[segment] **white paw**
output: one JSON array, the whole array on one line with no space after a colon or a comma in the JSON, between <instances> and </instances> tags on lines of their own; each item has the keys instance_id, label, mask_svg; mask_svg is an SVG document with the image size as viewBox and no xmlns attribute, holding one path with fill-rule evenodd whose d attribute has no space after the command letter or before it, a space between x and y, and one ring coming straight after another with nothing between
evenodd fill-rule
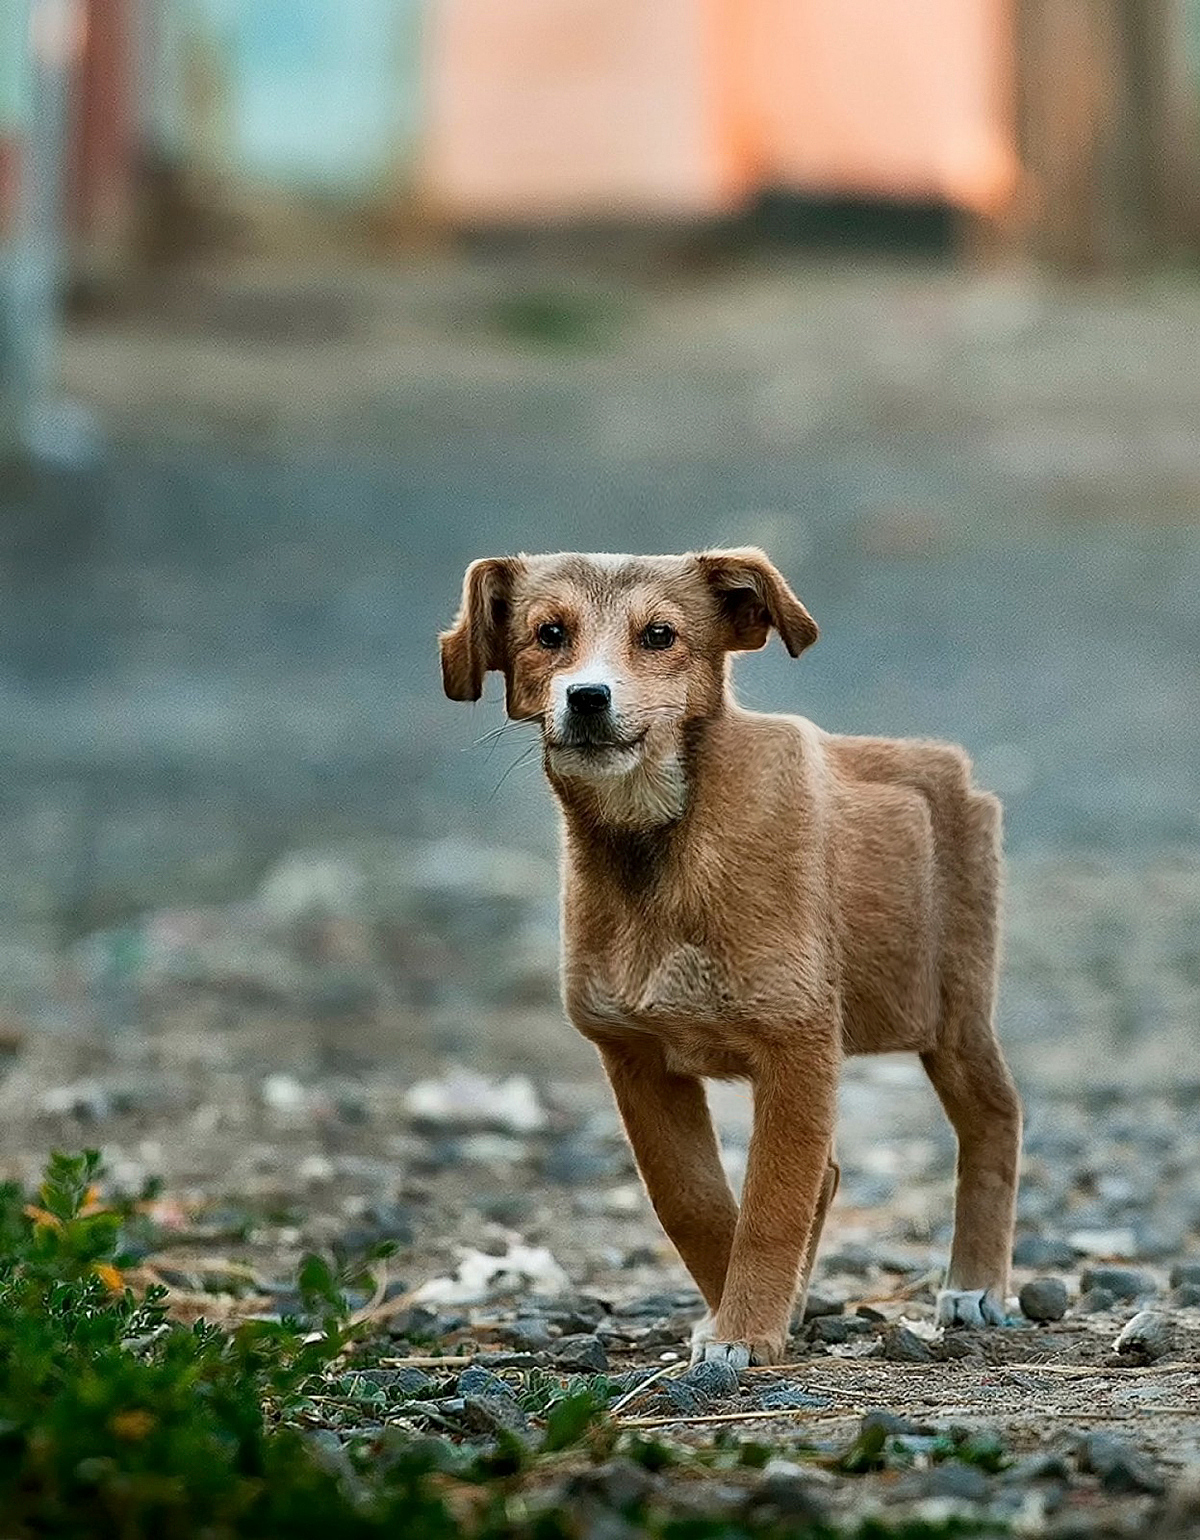
<instances>
[{"instance_id":1,"label":"white paw","mask_svg":"<svg viewBox=\"0 0 1200 1540\"><path fill-rule=\"evenodd\" d=\"M693 1366L701 1362L720 1361L727 1362L734 1370L739 1371L749 1366L753 1350L748 1343L724 1341L715 1339L715 1318L713 1312L709 1311L693 1327L691 1341L691 1362Z\"/></svg>"},{"instance_id":2,"label":"white paw","mask_svg":"<svg viewBox=\"0 0 1200 1540\"><path fill-rule=\"evenodd\" d=\"M945 1288L937 1294L935 1318L939 1326L952 1327L956 1326L979 1328L1004 1325L1006 1317L1003 1299L992 1289L960 1290Z\"/></svg>"},{"instance_id":3,"label":"white paw","mask_svg":"<svg viewBox=\"0 0 1200 1540\"><path fill-rule=\"evenodd\" d=\"M718 1361L727 1363L733 1369L739 1372L749 1367L751 1360L751 1349L748 1344L737 1342L725 1342L710 1340L703 1344L703 1362L711 1362Z\"/></svg>"}]
</instances>

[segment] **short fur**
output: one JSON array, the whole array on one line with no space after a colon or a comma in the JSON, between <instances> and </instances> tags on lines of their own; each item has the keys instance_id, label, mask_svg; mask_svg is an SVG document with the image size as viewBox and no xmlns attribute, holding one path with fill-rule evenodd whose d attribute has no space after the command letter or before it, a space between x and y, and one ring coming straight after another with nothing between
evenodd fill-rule
<instances>
[{"instance_id":1,"label":"short fur","mask_svg":"<svg viewBox=\"0 0 1200 1540\"><path fill-rule=\"evenodd\" d=\"M563 812L563 986L568 1017L598 1048L653 1206L710 1307L694 1338L696 1356L775 1362L783 1353L797 1291L803 1297L839 1172L833 1158L836 1084L844 1053L918 1052L956 1132L959 1147L954 1242L938 1319L982 1326L1004 1319L1021 1134L1020 1105L992 1026L997 969L1001 810L996 798L972 786L968 757L953 745L828 734L801 717L748 713L730 692L728 654L763 646L773 628L794 657L817 638L815 622L762 552L750 549L654 558L568 555L491 559L471 564L456 624L440 638L445 689L453 699L478 699L487 669L504 673L508 715L541 724L546 770ZM725 1179L701 1081L706 1077L750 1080L755 1119L740 1209ZM611 690L611 713L583 739L565 689L600 677Z\"/></svg>"}]
</instances>

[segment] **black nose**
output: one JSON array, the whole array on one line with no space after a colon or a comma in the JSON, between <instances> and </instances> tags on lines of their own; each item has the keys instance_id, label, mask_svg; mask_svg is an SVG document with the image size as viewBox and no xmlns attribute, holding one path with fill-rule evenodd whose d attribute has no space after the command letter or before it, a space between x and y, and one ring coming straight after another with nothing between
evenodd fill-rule
<instances>
[{"instance_id":1,"label":"black nose","mask_svg":"<svg viewBox=\"0 0 1200 1540\"><path fill-rule=\"evenodd\" d=\"M598 715L609 710L611 703L611 692L606 684L573 684L567 687L567 703L569 711L585 715Z\"/></svg>"}]
</instances>

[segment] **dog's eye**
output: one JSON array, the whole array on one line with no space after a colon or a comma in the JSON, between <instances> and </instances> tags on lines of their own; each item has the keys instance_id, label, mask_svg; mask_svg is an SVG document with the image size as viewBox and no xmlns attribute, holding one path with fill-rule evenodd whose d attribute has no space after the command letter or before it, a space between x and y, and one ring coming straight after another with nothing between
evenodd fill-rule
<instances>
[{"instance_id":1,"label":"dog's eye","mask_svg":"<svg viewBox=\"0 0 1200 1540\"><path fill-rule=\"evenodd\" d=\"M652 623L642 632L641 642L644 647L650 650L664 650L672 646L676 638L676 633L673 627L665 623Z\"/></svg>"},{"instance_id":2,"label":"dog's eye","mask_svg":"<svg viewBox=\"0 0 1200 1540\"><path fill-rule=\"evenodd\" d=\"M566 645L567 635L565 626L559 622L547 622L538 626L536 635L538 643L542 648L550 650L558 650Z\"/></svg>"}]
</instances>

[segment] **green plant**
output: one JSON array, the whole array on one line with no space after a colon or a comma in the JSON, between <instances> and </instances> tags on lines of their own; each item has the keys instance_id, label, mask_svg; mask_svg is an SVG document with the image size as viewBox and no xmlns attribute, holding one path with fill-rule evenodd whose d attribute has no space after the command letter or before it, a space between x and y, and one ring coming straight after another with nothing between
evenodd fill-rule
<instances>
[{"instance_id":1,"label":"green plant","mask_svg":"<svg viewBox=\"0 0 1200 1540\"><path fill-rule=\"evenodd\" d=\"M606 1378L562 1380L535 1370L516 1391L542 1429L529 1437L506 1429L475 1443L449 1420L447 1437L420 1434L411 1419L388 1424L388 1395L355 1365L364 1346L343 1292L359 1275L350 1264L306 1257L298 1282L307 1307L320 1315L322 1329L309 1335L295 1322L249 1321L229 1330L170 1321L162 1288L138 1298L125 1279L127 1237L147 1223L137 1204L102 1202L97 1155L54 1156L32 1202L11 1184L0 1186L0 1513L4 1540L314 1540L332 1535L357 1540L577 1540L581 1532L565 1480L617 1453L653 1473L698 1474L713 1464L714 1454L622 1432L607 1411L611 1388ZM674 1515L662 1494L638 1506L638 1531L653 1540L772 1540L783 1532L772 1522ZM768 1446L731 1444L716 1457L727 1468L760 1466ZM833 1540L834 1530L813 1525L786 1534ZM984 1448L960 1443L958 1458L990 1459ZM908 1530L915 1539L950 1530Z\"/></svg>"}]
</instances>

